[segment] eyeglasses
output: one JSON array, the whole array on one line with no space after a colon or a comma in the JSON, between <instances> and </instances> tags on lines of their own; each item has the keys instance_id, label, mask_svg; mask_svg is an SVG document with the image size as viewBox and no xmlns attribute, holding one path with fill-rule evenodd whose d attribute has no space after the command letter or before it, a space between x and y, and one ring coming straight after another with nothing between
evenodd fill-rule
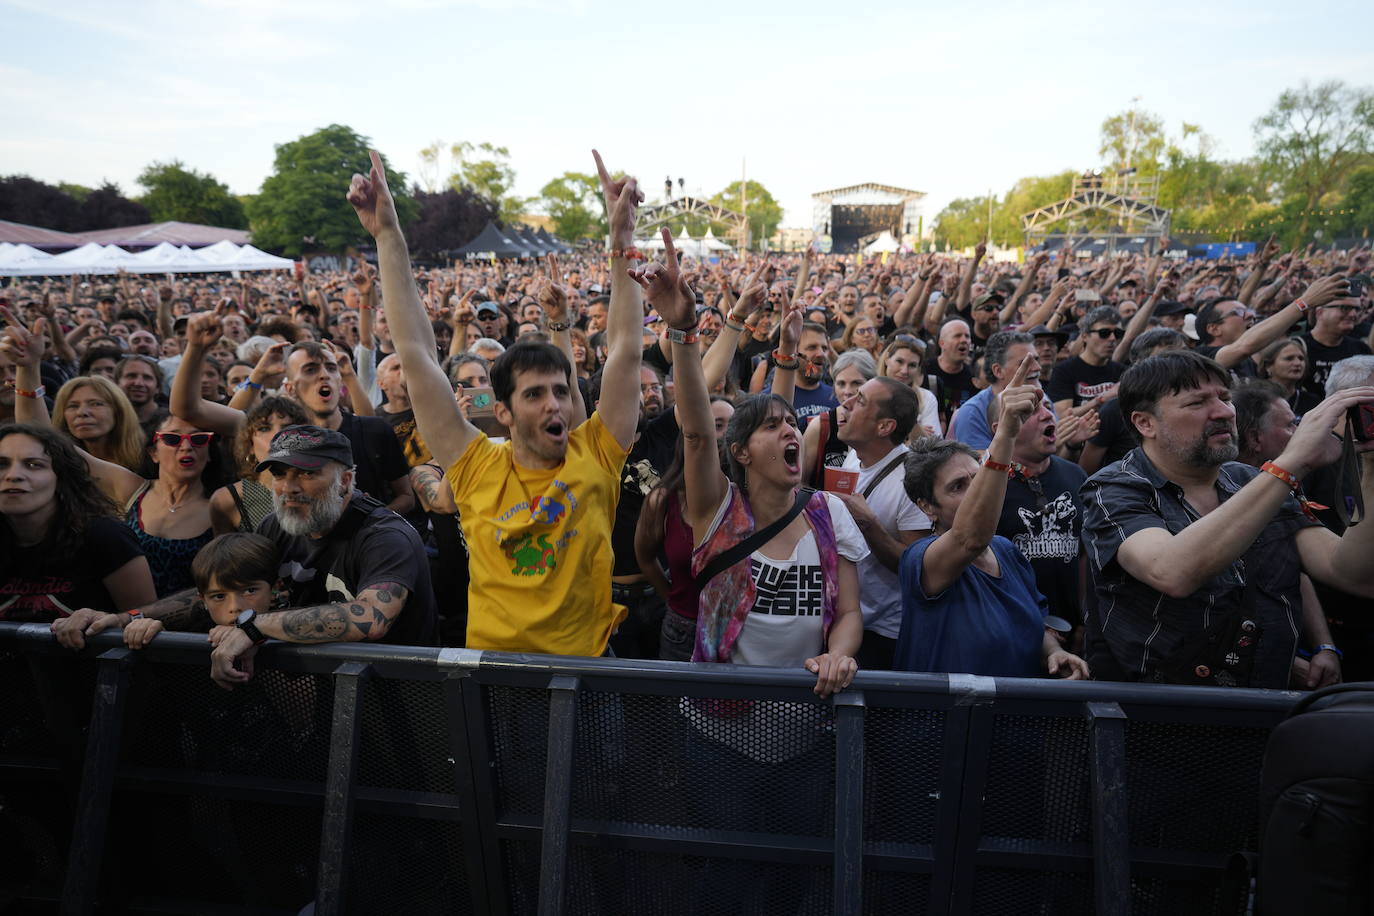
<instances>
[{"instance_id":1,"label":"eyeglasses","mask_svg":"<svg viewBox=\"0 0 1374 916\"><path fill-rule=\"evenodd\" d=\"M854 336L875 336L877 332L875 328L868 327L856 328L853 333Z\"/></svg>"},{"instance_id":2,"label":"eyeglasses","mask_svg":"<svg viewBox=\"0 0 1374 916\"><path fill-rule=\"evenodd\" d=\"M1360 311L1360 307L1356 305L1330 305L1323 307L1328 310L1348 313L1352 313Z\"/></svg>"},{"instance_id":3,"label":"eyeglasses","mask_svg":"<svg viewBox=\"0 0 1374 916\"><path fill-rule=\"evenodd\" d=\"M664 386L661 384L652 384L648 385L640 385L641 393L646 393L656 391L660 392L664 390Z\"/></svg>"},{"instance_id":4,"label":"eyeglasses","mask_svg":"<svg viewBox=\"0 0 1374 916\"><path fill-rule=\"evenodd\" d=\"M994 313L998 311L997 306L989 304L980 306L974 309L975 312L985 312Z\"/></svg>"},{"instance_id":5,"label":"eyeglasses","mask_svg":"<svg viewBox=\"0 0 1374 916\"><path fill-rule=\"evenodd\" d=\"M1116 328L1100 328L1087 332L1095 335L1100 339L1105 340L1109 338L1121 339L1124 334L1124 330L1118 327Z\"/></svg>"},{"instance_id":6,"label":"eyeglasses","mask_svg":"<svg viewBox=\"0 0 1374 916\"><path fill-rule=\"evenodd\" d=\"M198 432L190 434L182 434L167 432L157 433L157 439L163 444L173 448L179 448L184 440L189 440L193 448L204 448L214 439L214 432Z\"/></svg>"}]
</instances>

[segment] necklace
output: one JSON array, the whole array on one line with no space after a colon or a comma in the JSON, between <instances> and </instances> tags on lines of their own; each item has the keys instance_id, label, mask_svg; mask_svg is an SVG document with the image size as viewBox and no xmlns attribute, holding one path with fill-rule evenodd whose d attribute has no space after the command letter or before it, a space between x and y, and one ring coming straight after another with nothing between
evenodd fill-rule
<instances>
[{"instance_id":1,"label":"necklace","mask_svg":"<svg viewBox=\"0 0 1374 916\"><path fill-rule=\"evenodd\" d=\"M175 514L179 509L183 507L190 494L190 490L178 501L174 505L171 501L170 497L164 497L167 504L167 508L169 513Z\"/></svg>"}]
</instances>

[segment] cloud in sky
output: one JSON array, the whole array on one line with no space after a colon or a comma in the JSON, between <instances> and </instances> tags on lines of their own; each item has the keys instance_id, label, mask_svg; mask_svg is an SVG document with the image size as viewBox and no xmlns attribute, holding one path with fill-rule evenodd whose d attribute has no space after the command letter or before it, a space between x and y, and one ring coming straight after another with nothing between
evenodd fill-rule
<instances>
[{"instance_id":1,"label":"cloud in sky","mask_svg":"<svg viewBox=\"0 0 1374 916\"><path fill-rule=\"evenodd\" d=\"M1137 96L1176 133L1183 121L1199 124L1219 141L1220 155L1245 156L1252 151L1251 124L1287 86L1330 78L1374 85L1374 58L1362 44L1374 23L1374 6L1346 3L1162 2L1143 9L1120 9L1052 0L1031 6L998 0L980 5L701 2L671 9L593 0L391 0L153 0L117 5L80 0L0 0L9 54L0 67L0 97L7 128L0 132L0 172L90 185L111 178L133 193L135 176L150 162L178 158L227 182L238 193L255 192L272 168L274 146L330 123L345 123L371 138L399 168L414 173L420 148L436 139L495 143L510 148L520 194L535 195L544 182L566 170L591 171L591 146L656 190L666 174L708 194L746 173L768 187L787 209L786 225L809 225L812 191L873 180L928 191L928 218L952 198L1006 190L1017 177L1097 164L1098 125Z\"/></svg>"}]
</instances>

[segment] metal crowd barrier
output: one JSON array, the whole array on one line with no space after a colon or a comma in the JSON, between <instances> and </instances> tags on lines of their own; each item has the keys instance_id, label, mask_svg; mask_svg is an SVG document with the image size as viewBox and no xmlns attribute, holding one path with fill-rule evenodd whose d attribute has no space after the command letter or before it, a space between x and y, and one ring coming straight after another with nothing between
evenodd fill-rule
<instances>
[{"instance_id":1,"label":"metal crowd barrier","mask_svg":"<svg viewBox=\"0 0 1374 916\"><path fill-rule=\"evenodd\" d=\"M1279 692L862 672L849 690L822 702L805 671L518 655L354 644L263 647L251 683L230 693L212 685L204 636L165 633L139 653L104 633L80 654L59 648L44 625L0 624L0 838L0 911L121 912L431 913L1206 914L1242 914L1248 888L1226 877L1234 853L1255 849L1258 775L1265 738L1297 697Z\"/></svg>"}]
</instances>

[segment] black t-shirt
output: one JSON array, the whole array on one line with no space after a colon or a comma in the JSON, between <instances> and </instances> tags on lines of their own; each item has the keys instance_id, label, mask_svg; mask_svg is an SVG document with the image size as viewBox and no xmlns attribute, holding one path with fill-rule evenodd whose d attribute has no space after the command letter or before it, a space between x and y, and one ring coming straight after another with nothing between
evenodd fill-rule
<instances>
[{"instance_id":1,"label":"black t-shirt","mask_svg":"<svg viewBox=\"0 0 1374 916\"><path fill-rule=\"evenodd\" d=\"M1258 377L1258 367L1253 359L1246 357L1229 369L1234 384L1238 384L1244 380ZM1216 360L1218 354L1222 347L1214 345L1198 346L1195 352L1210 359Z\"/></svg>"},{"instance_id":2,"label":"black t-shirt","mask_svg":"<svg viewBox=\"0 0 1374 916\"><path fill-rule=\"evenodd\" d=\"M409 591L403 609L381 641L391 644L437 646L437 620L436 605L424 549L418 534L408 522L373 498L356 491L337 525L323 538L298 537L287 534L281 528L273 512L258 525L258 533L270 538L279 548L279 586L290 594L290 608L354 600L360 591L385 583L396 583Z\"/></svg>"},{"instance_id":3,"label":"black t-shirt","mask_svg":"<svg viewBox=\"0 0 1374 916\"><path fill-rule=\"evenodd\" d=\"M1335 347L1329 347L1316 340L1310 332L1302 335L1307 347L1307 374L1302 383L1303 388L1320 398L1325 398L1325 384L1333 366L1338 362L1351 356L1369 354L1370 350L1367 344L1363 341L1351 336L1345 336Z\"/></svg>"},{"instance_id":4,"label":"black t-shirt","mask_svg":"<svg viewBox=\"0 0 1374 916\"><path fill-rule=\"evenodd\" d=\"M941 368L936 357L926 364L926 373L934 378L934 392L937 398L938 412L943 422L948 423L949 415L978 392L978 388L974 384L974 379L970 363L966 363L957 373L949 373Z\"/></svg>"},{"instance_id":5,"label":"black t-shirt","mask_svg":"<svg viewBox=\"0 0 1374 916\"><path fill-rule=\"evenodd\" d=\"M1034 480L1044 497L1037 495L1033 486L1019 474L1009 481L996 533L1010 539L1029 561L1034 571L1038 588L1048 601L1049 613L1063 618L1076 626L1083 622L1079 596L1079 563L1082 508L1077 491L1088 476L1073 462L1052 456L1049 467Z\"/></svg>"},{"instance_id":6,"label":"black t-shirt","mask_svg":"<svg viewBox=\"0 0 1374 916\"><path fill-rule=\"evenodd\" d=\"M1124 417L1118 399L1113 398L1102 405L1099 411L1100 424L1098 433L1090 440L1091 444L1105 449L1101 467L1121 459L1138 444L1132 429Z\"/></svg>"},{"instance_id":7,"label":"black t-shirt","mask_svg":"<svg viewBox=\"0 0 1374 916\"><path fill-rule=\"evenodd\" d=\"M102 579L143 554L132 529L111 517L91 520L76 557L56 557L50 544L11 548L6 557L0 559L0 620L12 622L46 622L68 616L71 612L84 607L111 613L119 612Z\"/></svg>"},{"instance_id":8,"label":"black t-shirt","mask_svg":"<svg viewBox=\"0 0 1374 916\"><path fill-rule=\"evenodd\" d=\"M670 409L644 424L639 436L627 457L621 473L621 490L613 525L611 539L614 561L612 575L619 576L638 575L641 571L634 552L634 534L645 498L673 462L679 427L673 411Z\"/></svg>"},{"instance_id":9,"label":"black t-shirt","mask_svg":"<svg viewBox=\"0 0 1374 916\"><path fill-rule=\"evenodd\" d=\"M418 432L413 409L392 412L380 407L377 414L390 425L402 451L403 455L409 467L413 467L430 462L433 458Z\"/></svg>"},{"instance_id":10,"label":"black t-shirt","mask_svg":"<svg viewBox=\"0 0 1374 916\"><path fill-rule=\"evenodd\" d=\"M355 487L385 504L392 498L387 485L390 481L408 476L409 466L396 435L387 421L377 417L359 416L344 412L339 430L350 440L355 464Z\"/></svg>"},{"instance_id":11,"label":"black t-shirt","mask_svg":"<svg viewBox=\"0 0 1374 916\"><path fill-rule=\"evenodd\" d=\"M1073 407L1077 407L1101 394L1118 382L1124 371L1123 364L1109 361L1101 366L1094 366L1076 356L1059 363L1053 370L1046 392L1053 403L1071 399Z\"/></svg>"}]
</instances>

